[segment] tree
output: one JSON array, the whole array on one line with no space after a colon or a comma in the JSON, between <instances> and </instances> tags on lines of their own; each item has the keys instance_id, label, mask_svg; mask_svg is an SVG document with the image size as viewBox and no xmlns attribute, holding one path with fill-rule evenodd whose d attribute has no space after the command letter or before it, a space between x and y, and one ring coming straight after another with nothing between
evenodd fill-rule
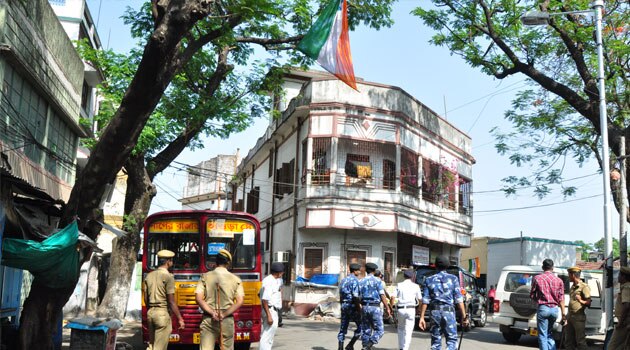
<instances>
[{"instance_id":1,"label":"tree","mask_svg":"<svg viewBox=\"0 0 630 350\"><path fill-rule=\"evenodd\" d=\"M137 56L137 67L128 85L121 81L124 92L120 97L120 104L111 109L114 113L92 150L88 163L77 179L63 213L62 224L67 224L75 217L79 218L80 230L94 239L100 230L97 220L102 214L98 208L107 184L113 182L118 171L124 166L129 175L128 192L125 202L125 227L131 233L117 242L112 264L122 268L134 258L139 239L137 234L147 212L154 192L150 180L167 166L207 126L205 120L183 118L175 138L165 138L160 148L157 140L152 149L137 148L139 142L147 125L160 128L160 122L150 118L157 106L161 106L170 121L181 115L180 104L162 100L172 83L180 83L212 97L214 108L224 95L221 89L234 71L234 65L245 65L252 62L253 45L257 45L274 54L276 59L281 59L280 52L286 52L290 62L305 64L310 62L292 50L301 35L311 24L314 11L306 0L245 0L233 2L194 0L151 0L151 16L139 16L130 28L139 36L149 27L149 34L145 38L142 54ZM72 292L72 288L57 290L49 288L35 280L31 291L24 304L20 329L21 349L52 349L51 335L61 314L61 309ZM362 23L375 28L392 25L390 17L392 0L360 0L350 3L349 16L351 29ZM198 62L198 72L209 73L201 82L193 80L194 65L190 62ZM122 285L131 272L121 268L118 284ZM185 96L176 94L174 87L172 98L185 103ZM200 52L213 53L202 58L193 60ZM193 108L200 107L205 99L201 97ZM188 67L192 70L183 72Z\"/></svg>"},{"instance_id":2,"label":"tree","mask_svg":"<svg viewBox=\"0 0 630 350\"><path fill-rule=\"evenodd\" d=\"M579 166L594 155L601 167L599 105L600 94L597 82L597 61L593 24L589 16L573 14L551 17L548 26L525 28L519 20L526 11L539 10L552 13L589 9L588 0L546 0L535 3L512 0L433 0L433 8L416 8L413 13L436 32L431 41L435 45L444 46L472 66L500 80L513 75L525 75L529 87L518 93L505 117L513 124L513 132L504 132L493 128L498 154L509 156L510 161L517 166L530 166L533 172L529 177L507 176L505 192L510 195L522 186L534 186L536 195L541 198L551 192L553 186L559 186L565 196L573 195L577 188L562 185L564 165L572 158ZM606 2L604 21L604 49L606 89L608 139L613 156L618 154L620 136L629 137L630 97L630 4L626 1L612 0ZM630 143L626 141L626 155L630 147ZM615 204L619 210L619 199L615 198Z\"/></svg>"},{"instance_id":3,"label":"tree","mask_svg":"<svg viewBox=\"0 0 630 350\"><path fill-rule=\"evenodd\" d=\"M589 252L593 251L595 249L594 248L593 244L589 243L587 243L581 240L578 240L574 242L579 245L580 252L582 261L588 261L589 259Z\"/></svg>"},{"instance_id":4,"label":"tree","mask_svg":"<svg viewBox=\"0 0 630 350\"><path fill-rule=\"evenodd\" d=\"M619 240L615 238L613 238L613 258L617 259L620 255L620 249ZM604 237L593 244L593 247L599 252L605 253L605 242Z\"/></svg>"}]
</instances>

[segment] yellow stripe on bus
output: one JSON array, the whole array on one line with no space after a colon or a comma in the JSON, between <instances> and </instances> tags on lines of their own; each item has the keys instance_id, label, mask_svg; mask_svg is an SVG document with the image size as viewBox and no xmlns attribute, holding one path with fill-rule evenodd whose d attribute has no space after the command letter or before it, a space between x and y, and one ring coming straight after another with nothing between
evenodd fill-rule
<instances>
[{"instance_id":1,"label":"yellow stripe on bus","mask_svg":"<svg viewBox=\"0 0 630 350\"><path fill-rule=\"evenodd\" d=\"M185 282L175 282L175 288L176 290L175 297L178 306L191 305L196 305L195 295L196 283L187 281ZM242 283L245 295L243 305L260 305L259 291L260 291L262 283L259 281L246 281Z\"/></svg>"}]
</instances>

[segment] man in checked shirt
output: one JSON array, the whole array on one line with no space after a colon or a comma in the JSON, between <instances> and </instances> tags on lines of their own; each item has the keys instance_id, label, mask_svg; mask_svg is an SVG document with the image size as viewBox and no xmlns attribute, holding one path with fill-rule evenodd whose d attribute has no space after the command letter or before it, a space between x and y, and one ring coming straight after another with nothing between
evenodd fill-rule
<instances>
[{"instance_id":1,"label":"man in checked shirt","mask_svg":"<svg viewBox=\"0 0 630 350\"><path fill-rule=\"evenodd\" d=\"M554 262L550 259L545 259L542 264L543 273L533 277L530 297L538 303L537 316L537 323L539 350L556 350L556 345L553 336L553 325L560 313L563 325L566 320L564 305L564 284L562 280L553 273Z\"/></svg>"}]
</instances>

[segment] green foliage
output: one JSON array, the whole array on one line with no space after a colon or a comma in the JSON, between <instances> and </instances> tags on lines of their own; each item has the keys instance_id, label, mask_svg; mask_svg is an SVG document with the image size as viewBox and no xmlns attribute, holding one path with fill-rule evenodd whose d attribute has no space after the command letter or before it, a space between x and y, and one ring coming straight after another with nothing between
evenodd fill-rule
<instances>
[{"instance_id":1,"label":"green foliage","mask_svg":"<svg viewBox=\"0 0 630 350\"><path fill-rule=\"evenodd\" d=\"M613 237L613 257L617 259L620 255L620 245L618 239ZM593 245L596 250L600 252L605 252L605 242L604 238L601 238L601 239L594 243Z\"/></svg>"},{"instance_id":2,"label":"green foliage","mask_svg":"<svg viewBox=\"0 0 630 350\"><path fill-rule=\"evenodd\" d=\"M535 196L543 197L551 192L552 187L559 187L565 196L574 195L576 188L562 186L562 173L567 161L571 159L581 166L594 155L598 156L599 129L597 105L597 59L594 36L594 23L590 16L577 14L553 16L548 26L526 27L520 21L521 15L530 10L544 10L551 13L591 9L589 0L554 0L538 3L509 0L432 0L432 6L421 6L413 11L426 25L436 31L431 40L432 44L446 47L473 67L499 79L516 74L525 74L527 87L517 94L505 116L514 125L511 131L491 130L496 139L496 152L508 157L511 163L519 167L531 167L532 176L524 178L509 176L504 179L506 195L513 194L521 187L534 187ZM621 132L626 129L630 115L630 26L630 2L618 0L606 1L604 24L606 94L610 124Z\"/></svg>"},{"instance_id":3,"label":"green foliage","mask_svg":"<svg viewBox=\"0 0 630 350\"><path fill-rule=\"evenodd\" d=\"M589 257L589 252L593 251L595 250L594 246L595 245L591 243L587 243L581 240L578 240L574 242L579 245L580 252L582 261L588 261Z\"/></svg>"},{"instance_id":4,"label":"green foliage","mask_svg":"<svg viewBox=\"0 0 630 350\"><path fill-rule=\"evenodd\" d=\"M291 67L298 66L305 67L313 62L293 49L301 34L309 29L317 14L327 0L315 4L307 0L244 0L237 3L230 2L222 3L206 17L198 21L180 44L182 53L198 43L210 33L223 29L223 35L194 49L190 60L177 72L145 126L133 152L134 156L142 153L148 159L156 156L178 138L184 138L188 147L194 149L203 147L201 136L211 136L225 138L233 133L241 131L251 124L252 119L269 115L271 106L270 93L276 94L280 93L281 76ZM151 2L146 1L137 11L128 6L122 20L129 26L132 36L138 40L138 46L127 54L121 54L108 50L94 50L85 42L78 42L79 51L83 58L92 63L101 70L106 79L99 89L103 99L99 113L95 118L99 126L104 127L117 113L129 86L143 60L143 48L154 33L155 27ZM376 29L393 24L390 16L393 0L357 0L349 4L349 20L351 29L362 23ZM240 24L231 29L226 27L226 17L235 16L240 17ZM99 139L97 134L94 139L83 141L89 147L93 147ZM269 57L263 59L259 47L267 51Z\"/></svg>"}]
</instances>

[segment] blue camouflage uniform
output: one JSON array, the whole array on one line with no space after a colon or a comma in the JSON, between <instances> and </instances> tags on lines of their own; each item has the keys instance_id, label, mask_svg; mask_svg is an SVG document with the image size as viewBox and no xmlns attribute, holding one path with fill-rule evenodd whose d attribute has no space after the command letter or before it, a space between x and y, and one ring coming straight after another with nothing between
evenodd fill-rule
<instances>
[{"instance_id":1,"label":"blue camouflage uniform","mask_svg":"<svg viewBox=\"0 0 630 350\"><path fill-rule=\"evenodd\" d=\"M383 312L380 306L381 299L380 296L385 293L382 285L381 280L370 274L369 274L359 282L359 286L362 308L362 327L362 343L364 347L370 342L373 344L377 344L379 339L383 336L384 332L383 319Z\"/></svg>"},{"instance_id":2,"label":"blue camouflage uniform","mask_svg":"<svg viewBox=\"0 0 630 350\"><path fill-rule=\"evenodd\" d=\"M447 350L457 350L457 326L455 305L463 302L463 298L461 294L459 281L457 277L444 271L439 271L436 275L426 277L422 300L423 304L428 304L428 310L430 310L430 316L431 350L437 350L441 349L441 334L444 333L446 337Z\"/></svg>"},{"instance_id":3,"label":"blue camouflage uniform","mask_svg":"<svg viewBox=\"0 0 630 350\"><path fill-rule=\"evenodd\" d=\"M350 322L351 321L355 322L357 327L354 333L354 337L359 337L361 334L361 316L354 302L355 299L359 299L359 280L355 275L351 274L342 280L339 286L341 309L341 321L340 330L337 338L339 342L343 342Z\"/></svg>"}]
</instances>

